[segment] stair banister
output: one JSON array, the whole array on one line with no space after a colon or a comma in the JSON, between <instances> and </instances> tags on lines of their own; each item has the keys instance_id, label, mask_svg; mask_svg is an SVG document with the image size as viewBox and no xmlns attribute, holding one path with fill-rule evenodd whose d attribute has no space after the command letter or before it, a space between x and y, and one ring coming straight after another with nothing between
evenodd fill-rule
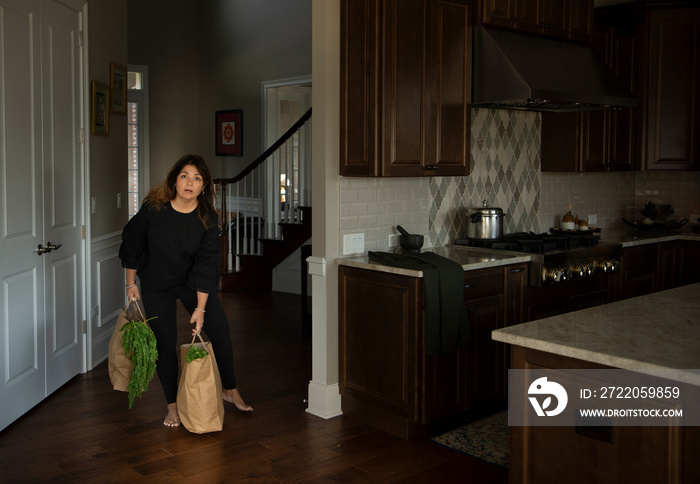
<instances>
[{"instance_id":1,"label":"stair banister","mask_svg":"<svg viewBox=\"0 0 700 484\"><path fill-rule=\"evenodd\" d=\"M280 209L284 210L284 221L292 223L298 220L297 209L294 205L295 197L294 190L298 188L294 178L294 154L298 152L300 140L299 129L311 118L312 111L310 107L303 116L275 142L237 175L231 178L218 178L213 180L215 184L220 185L222 194L221 211L222 222L227 224L225 232L228 242L226 249L226 268L232 272L235 258L235 268L237 272L241 270L239 254L260 254L262 250L261 238L265 227L265 236L275 238L279 235L276 233L280 220ZM270 156L277 157L277 162L273 163L272 188L278 190L273 202L272 210L265 210L266 201L265 192L265 178L262 173L262 169L256 171ZM299 205L308 198L307 194L310 190L310 179L308 185L300 178L307 171L299 159L299 173L300 181ZM286 175L285 188L286 193L284 208L279 203L280 176L279 169L283 161ZM229 200L226 194L233 195L228 187L231 183L236 185L234 200ZM279 160L280 148L289 143L286 148L284 160ZM234 237L232 227L233 217L236 217L236 232ZM272 213L272 221L262 219L267 213ZM262 205L257 204L255 200L256 195L262 200ZM241 202L241 181L243 185L243 199ZM235 252L234 249L233 238L235 238ZM247 221L250 217L250 228ZM250 188L250 197L247 195Z\"/></svg>"}]
</instances>

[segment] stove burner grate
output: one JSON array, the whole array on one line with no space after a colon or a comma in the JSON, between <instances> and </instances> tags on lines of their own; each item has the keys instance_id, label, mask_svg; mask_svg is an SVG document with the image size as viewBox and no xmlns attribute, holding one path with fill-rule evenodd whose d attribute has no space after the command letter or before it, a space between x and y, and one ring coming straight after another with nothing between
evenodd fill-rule
<instances>
[{"instance_id":1,"label":"stove burner grate","mask_svg":"<svg viewBox=\"0 0 700 484\"><path fill-rule=\"evenodd\" d=\"M546 233L522 232L513 232L515 233L506 234L500 239L493 240L473 239L460 239L455 242L458 245L513 251L519 252L544 254L550 252L558 250L569 250L581 247L592 247L598 244L599 238L592 235L562 235Z\"/></svg>"}]
</instances>

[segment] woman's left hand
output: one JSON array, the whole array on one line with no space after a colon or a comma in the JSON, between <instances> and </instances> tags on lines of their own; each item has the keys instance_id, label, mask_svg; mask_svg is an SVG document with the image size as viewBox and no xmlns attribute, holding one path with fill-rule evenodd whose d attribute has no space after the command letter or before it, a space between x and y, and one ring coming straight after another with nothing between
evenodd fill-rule
<instances>
[{"instance_id":1,"label":"woman's left hand","mask_svg":"<svg viewBox=\"0 0 700 484\"><path fill-rule=\"evenodd\" d=\"M204 323L204 313L198 310L194 310L190 320L190 324L194 324L196 326L193 328L192 335L194 336L200 333Z\"/></svg>"}]
</instances>

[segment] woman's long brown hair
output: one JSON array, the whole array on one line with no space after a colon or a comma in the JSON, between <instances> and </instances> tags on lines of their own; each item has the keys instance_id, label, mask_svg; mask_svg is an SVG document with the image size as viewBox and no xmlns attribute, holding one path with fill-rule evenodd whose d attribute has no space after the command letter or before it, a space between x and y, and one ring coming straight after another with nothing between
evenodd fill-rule
<instances>
[{"instance_id":1,"label":"woman's long brown hair","mask_svg":"<svg viewBox=\"0 0 700 484\"><path fill-rule=\"evenodd\" d=\"M174 199L176 195L175 187L177 178L185 166L191 165L196 167L203 180L203 189L198 198L198 218L207 231L212 227L209 221L210 214L215 211L215 190L210 171L205 161L200 155L188 154L179 159L173 166L168 173L164 181L159 185L150 189L143 202L144 204L148 203L158 211L162 209L166 204Z\"/></svg>"}]
</instances>

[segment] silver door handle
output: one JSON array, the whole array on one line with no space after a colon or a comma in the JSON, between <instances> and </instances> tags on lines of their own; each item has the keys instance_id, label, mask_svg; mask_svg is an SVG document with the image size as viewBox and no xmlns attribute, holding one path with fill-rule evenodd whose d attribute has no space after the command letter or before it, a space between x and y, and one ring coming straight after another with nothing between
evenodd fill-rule
<instances>
[{"instance_id":1,"label":"silver door handle","mask_svg":"<svg viewBox=\"0 0 700 484\"><path fill-rule=\"evenodd\" d=\"M61 244L55 245L53 244L49 241L46 246L47 247L43 247L40 243L37 247L36 251L38 255L43 255L44 253L48 253L52 251L53 250L58 250L63 245Z\"/></svg>"}]
</instances>

